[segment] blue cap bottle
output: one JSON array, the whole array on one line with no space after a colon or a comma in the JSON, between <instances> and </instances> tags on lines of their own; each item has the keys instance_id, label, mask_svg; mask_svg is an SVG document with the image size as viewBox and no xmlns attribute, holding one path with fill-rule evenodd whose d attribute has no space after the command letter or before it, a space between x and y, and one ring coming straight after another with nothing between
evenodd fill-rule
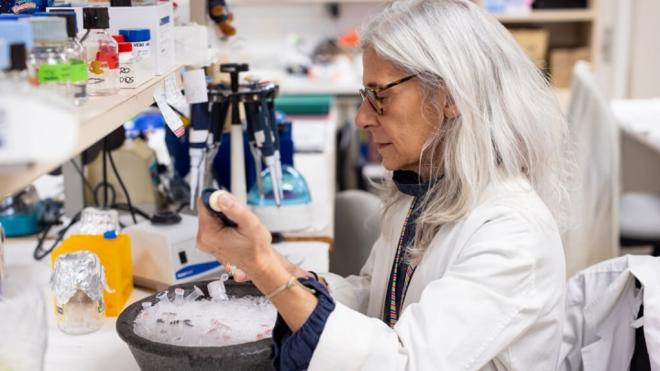
<instances>
[{"instance_id":1,"label":"blue cap bottle","mask_svg":"<svg viewBox=\"0 0 660 371\"><path fill-rule=\"evenodd\" d=\"M151 35L149 29L120 29L119 34L123 36L127 42L143 42L151 40Z\"/></svg>"}]
</instances>

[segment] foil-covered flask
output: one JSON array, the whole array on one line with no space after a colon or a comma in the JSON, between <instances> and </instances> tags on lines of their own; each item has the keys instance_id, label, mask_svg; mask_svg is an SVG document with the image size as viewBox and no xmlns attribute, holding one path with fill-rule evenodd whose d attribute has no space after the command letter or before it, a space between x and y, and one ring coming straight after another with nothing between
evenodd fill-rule
<instances>
[{"instance_id":1,"label":"foil-covered flask","mask_svg":"<svg viewBox=\"0 0 660 371\"><path fill-rule=\"evenodd\" d=\"M105 305L103 297L103 289L108 290L104 269L97 255L90 251L83 250L62 255L58 257L55 263L50 282L55 301L57 325L60 330L68 334L74 335L91 333L97 330L102 326L105 315Z\"/></svg>"}]
</instances>

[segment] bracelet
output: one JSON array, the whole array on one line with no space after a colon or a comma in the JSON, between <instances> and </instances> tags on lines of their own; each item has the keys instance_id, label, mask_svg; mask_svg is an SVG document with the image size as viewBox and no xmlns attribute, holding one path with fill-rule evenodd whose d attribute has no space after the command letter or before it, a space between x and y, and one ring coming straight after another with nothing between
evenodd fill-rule
<instances>
[{"instance_id":1,"label":"bracelet","mask_svg":"<svg viewBox=\"0 0 660 371\"><path fill-rule=\"evenodd\" d=\"M264 297L268 300L270 300L286 290L295 286L298 286L304 289L310 293L315 294L316 291L301 284L295 276L291 276L287 282L273 290L273 291Z\"/></svg>"}]
</instances>

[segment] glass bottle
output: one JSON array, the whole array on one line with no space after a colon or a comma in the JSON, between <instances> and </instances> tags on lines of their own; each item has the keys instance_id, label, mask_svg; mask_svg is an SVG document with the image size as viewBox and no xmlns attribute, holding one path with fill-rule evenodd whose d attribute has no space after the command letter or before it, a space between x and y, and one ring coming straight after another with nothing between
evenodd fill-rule
<instances>
[{"instance_id":1,"label":"glass bottle","mask_svg":"<svg viewBox=\"0 0 660 371\"><path fill-rule=\"evenodd\" d=\"M51 11L50 15L64 18L66 22L66 27L68 39L64 48L64 53L69 61L70 65L70 78L71 96L75 105L80 106L84 104L87 100L87 86L88 76L85 50L83 46L78 40L76 36L78 31L76 17L76 13L72 11Z\"/></svg>"},{"instance_id":2,"label":"glass bottle","mask_svg":"<svg viewBox=\"0 0 660 371\"><path fill-rule=\"evenodd\" d=\"M66 23L64 19L53 17L34 17L29 20L32 30L34 41L33 47L29 55L28 62L30 77L30 81L35 85L43 86L64 96L68 96L70 83L69 82L70 67L69 62L64 53L64 47L67 41L66 30Z\"/></svg>"},{"instance_id":3,"label":"glass bottle","mask_svg":"<svg viewBox=\"0 0 660 371\"><path fill-rule=\"evenodd\" d=\"M116 94L119 90L119 74L118 45L109 32L109 17L107 8L99 7L83 8L83 17L84 27L87 31L83 39L83 45L86 51L86 60L88 64L88 83L87 87L89 95L109 95Z\"/></svg>"}]
</instances>

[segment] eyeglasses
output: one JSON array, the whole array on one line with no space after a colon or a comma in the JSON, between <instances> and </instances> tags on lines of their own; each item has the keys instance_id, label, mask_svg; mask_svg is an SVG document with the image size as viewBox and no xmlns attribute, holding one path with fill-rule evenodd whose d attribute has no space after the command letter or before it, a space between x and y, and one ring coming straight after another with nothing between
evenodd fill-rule
<instances>
[{"instance_id":1,"label":"eyeglasses","mask_svg":"<svg viewBox=\"0 0 660 371\"><path fill-rule=\"evenodd\" d=\"M417 76L418 75L411 75L377 88L372 88L366 87L359 90L362 99L368 101L370 105L378 115L383 115L384 112L383 97L379 97L378 95L388 89L406 82Z\"/></svg>"}]
</instances>

